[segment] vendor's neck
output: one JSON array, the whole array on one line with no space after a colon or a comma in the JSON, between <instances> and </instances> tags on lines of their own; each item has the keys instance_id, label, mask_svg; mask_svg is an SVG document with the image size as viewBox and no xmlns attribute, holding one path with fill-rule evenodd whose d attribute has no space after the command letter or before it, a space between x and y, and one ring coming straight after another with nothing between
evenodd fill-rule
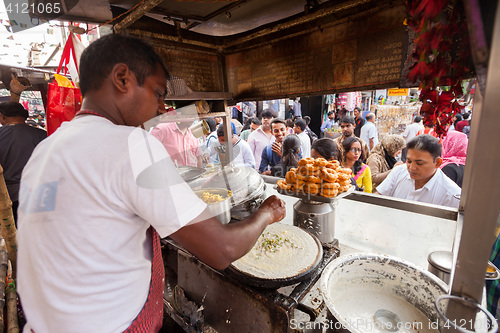
<instances>
[{"instance_id":1,"label":"vendor's neck","mask_svg":"<svg viewBox=\"0 0 500 333\"><path fill-rule=\"evenodd\" d=\"M84 111L84 110L91 111L95 114L99 115L109 120L113 123L117 125L124 125L125 123L123 119L118 111L111 107L107 108L108 107L103 107L99 104L95 103L90 99L84 99L82 105L81 110Z\"/></svg>"},{"instance_id":2,"label":"vendor's neck","mask_svg":"<svg viewBox=\"0 0 500 333\"><path fill-rule=\"evenodd\" d=\"M420 188L424 187L427 182L434 176L435 172L429 177L424 179L415 180L415 190L422 189Z\"/></svg>"}]
</instances>

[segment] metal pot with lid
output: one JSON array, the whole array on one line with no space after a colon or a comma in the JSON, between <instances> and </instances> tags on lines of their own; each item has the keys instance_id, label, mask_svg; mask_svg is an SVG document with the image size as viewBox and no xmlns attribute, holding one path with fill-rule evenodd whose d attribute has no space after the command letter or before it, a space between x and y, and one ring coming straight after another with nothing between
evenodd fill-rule
<instances>
[{"instance_id":1,"label":"metal pot with lid","mask_svg":"<svg viewBox=\"0 0 500 333\"><path fill-rule=\"evenodd\" d=\"M197 189L210 188L225 188L231 191L232 195L231 200L231 217L240 220L245 218L254 212L262 203L265 199L265 185L264 181L255 169L249 167L228 165L214 175L207 179L200 180L195 184L191 184L191 186L195 185Z\"/></svg>"},{"instance_id":2,"label":"metal pot with lid","mask_svg":"<svg viewBox=\"0 0 500 333\"><path fill-rule=\"evenodd\" d=\"M445 282L445 283L449 284L450 282L451 271L453 266L453 253L450 251L434 251L428 255L428 271L432 273ZM492 262L488 262L488 266L487 271L485 275L485 280L495 280L500 278L500 272Z\"/></svg>"}]
</instances>

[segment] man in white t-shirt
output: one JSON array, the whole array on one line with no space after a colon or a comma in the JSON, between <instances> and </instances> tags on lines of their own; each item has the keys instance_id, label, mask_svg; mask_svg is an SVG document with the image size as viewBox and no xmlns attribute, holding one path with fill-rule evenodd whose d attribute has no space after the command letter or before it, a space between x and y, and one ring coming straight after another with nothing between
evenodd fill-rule
<instances>
[{"instance_id":1,"label":"man in white t-shirt","mask_svg":"<svg viewBox=\"0 0 500 333\"><path fill-rule=\"evenodd\" d=\"M460 200L461 188L443 173L439 167L442 163L441 152L441 145L437 139L430 135L419 135L410 141L407 145L408 150L406 164L395 167L389 174L385 180L376 188L376 193L393 197L458 208Z\"/></svg>"},{"instance_id":2,"label":"man in white t-shirt","mask_svg":"<svg viewBox=\"0 0 500 333\"><path fill-rule=\"evenodd\" d=\"M375 114L373 113L368 113L366 117L366 123L362 126L360 134L360 139L367 143L370 152L379 142L378 137L378 132L375 124L376 118Z\"/></svg>"},{"instance_id":3,"label":"man in white t-shirt","mask_svg":"<svg viewBox=\"0 0 500 333\"><path fill-rule=\"evenodd\" d=\"M305 158L311 157L311 140L309 136L306 131L307 124L306 123L303 119L299 119L295 121L294 129L294 133L298 136L301 141L302 157Z\"/></svg>"},{"instance_id":4,"label":"man in white t-shirt","mask_svg":"<svg viewBox=\"0 0 500 333\"><path fill-rule=\"evenodd\" d=\"M271 121L275 118L275 114L269 109L265 109L262 113L262 125L250 134L247 141L253 153L256 164L256 168L260 167L262 152L266 146L274 142L275 139L272 133L271 125Z\"/></svg>"},{"instance_id":5,"label":"man in white t-shirt","mask_svg":"<svg viewBox=\"0 0 500 333\"><path fill-rule=\"evenodd\" d=\"M251 150L247 142L243 140L236 134L232 133L232 136L231 140L233 148L233 160L231 161L234 166L244 166L254 168L256 167L254 158ZM217 130L217 134L219 143L223 146L226 141L224 133L224 127L220 125Z\"/></svg>"},{"instance_id":6,"label":"man in white t-shirt","mask_svg":"<svg viewBox=\"0 0 500 333\"><path fill-rule=\"evenodd\" d=\"M97 39L83 52L80 62L80 87L83 97L82 109L71 122L66 122L34 151L23 172L20 193L18 244L18 290L27 322L24 333L157 332L162 327L164 275L159 236L170 237L201 260L217 269L223 269L250 250L266 226L283 218L285 213L284 203L274 196L268 199L244 222L233 225L222 225L206 208L206 204L197 197L179 175L164 146L155 138L139 127L147 121L165 111L164 102L168 73L159 55L143 41L114 33Z\"/></svg>"}]
</instances>

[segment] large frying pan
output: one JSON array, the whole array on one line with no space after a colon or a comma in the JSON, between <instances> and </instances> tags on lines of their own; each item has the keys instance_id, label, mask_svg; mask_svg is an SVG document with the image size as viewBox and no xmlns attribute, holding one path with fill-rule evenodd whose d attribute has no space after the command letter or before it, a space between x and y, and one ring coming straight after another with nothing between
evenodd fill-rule
<instances>
[{"instance_id":1,"label":"large frying pan","mask_svg":"<svg viewBox=\"0 0 500 333\"><path fill-rule=\"evenodd\" d=\"M323 255L323 248L318 238L312 234L305 230L314 240L319 249L318 254L313 264L309 267L297 275L291 277L275 279L269 279L253 276L255 275L248 274L239 270L232 265L225 269L225 272L230 276L242 283L256 288L267 289L276 289L281 287L295 284L307 280L315 271L322 261Z\"/></svg>"}]
</instances>

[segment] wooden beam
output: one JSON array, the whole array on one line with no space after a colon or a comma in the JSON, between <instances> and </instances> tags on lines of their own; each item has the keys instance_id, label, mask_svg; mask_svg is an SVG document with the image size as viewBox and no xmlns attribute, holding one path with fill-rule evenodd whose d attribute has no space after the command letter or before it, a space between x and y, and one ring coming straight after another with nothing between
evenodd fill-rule
<instances>
[{"instance_id":1,"label":"wooden beam","mask_svg":"<svg viewBox=\"0 0 500 333\"><path fill-rule=\"evenodd\" d=\"M119 32L132 24L142 17L145 14L162 2L164 0L145 0L145 1L138 6L138 7L131 11L129 15L127 16L121 21L114 26L115 32Z\"/></svg>"}]
</instances>

